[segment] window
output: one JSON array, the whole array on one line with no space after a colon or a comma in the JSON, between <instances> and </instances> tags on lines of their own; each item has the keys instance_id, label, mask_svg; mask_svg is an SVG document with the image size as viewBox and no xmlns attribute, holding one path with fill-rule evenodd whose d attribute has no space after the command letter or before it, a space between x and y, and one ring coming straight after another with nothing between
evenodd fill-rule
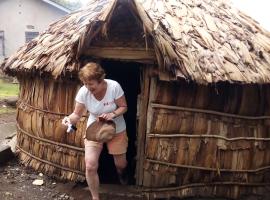
<instances>
[{"instance_id":1,"label":"window","mask_svg":"<svg viewBox=\"0 0 270 200\"><path fill-rule=\"evenodd\" d=\"M5 56L5 51L4 46L5 48L4 43L4 31L0 31L0 54L1 58L3 56Z\"/></svg>"},{"instance_id":2,"label":"window","mask_svg":"<svg viewBox=\"0 0 270 200\"><path fill-rule=\"evenodd\" d=\"M33 29L36 28L32 25L26 25L26 28L29 29Z\"/></svg>"},{"instance_id":3,"label":"window","mask_svg":"<svg viewBox=\"0 0 270 200\"><path fill-rule=\"evenodd\" d=\"M32 40L33 39L38 36L39 32L25 32L25 41L28 42Z\"/></svg>"}]
</instances>

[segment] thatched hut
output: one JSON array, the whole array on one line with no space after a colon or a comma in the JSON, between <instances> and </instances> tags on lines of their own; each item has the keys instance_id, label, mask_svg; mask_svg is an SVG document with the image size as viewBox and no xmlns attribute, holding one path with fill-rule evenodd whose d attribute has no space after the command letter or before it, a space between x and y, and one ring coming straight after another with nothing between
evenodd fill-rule
<instances>
[{"instance_id":1,"label":"thatched hut","mask_svg":"<svg viewBox=\"0 0 270 200\"><path fill-rule=\"evenodd\" d=\"M261 28L254 20L232 7L227 1L219 0L175 0L161 1L127 0L93 0L87 7L71 14L53 24L43 33L22 48L1 65L6 73L17 77L20 83L20 92L17 115L18 133L18 146L22 163L63 179L76 180L83 179L84 167L83 137L85 124L85 118L80 121L76 134L64 134L58 131L62 118L73 111L75 93L80 86L77 74L83 63L90 61L100 62L104 66L109 78L118 80L125 90L129 108L126 118L128 126L129 140L128 158L130 165L130 175L135 177L133 182L150 198L154 197L219 196L235 198L248 192L259 193L264 185L269 185L270 159L270 33ZM113 164L101 165L100 175L106 177L107 172Z\"/></svg>"}]
</instances>

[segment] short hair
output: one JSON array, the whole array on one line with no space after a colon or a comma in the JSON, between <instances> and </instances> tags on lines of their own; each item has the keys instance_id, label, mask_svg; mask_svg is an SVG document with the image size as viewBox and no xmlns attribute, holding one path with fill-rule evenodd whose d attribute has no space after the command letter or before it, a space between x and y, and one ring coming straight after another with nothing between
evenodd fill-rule
<instances>
[{"instance_id":1,"label":"short hair","mask_svg":"<svg viewBox=\"0 0 270 200\"><path fill-rule=\"evenodd\" d=\"M100 82L101 81L104 79L106 74L105 73L104 69L97 63L91 62L92 63L88 63L81 68L79 72L79 79L83 82L90 80L96 80Z\"/></svg>"}]
</instances>

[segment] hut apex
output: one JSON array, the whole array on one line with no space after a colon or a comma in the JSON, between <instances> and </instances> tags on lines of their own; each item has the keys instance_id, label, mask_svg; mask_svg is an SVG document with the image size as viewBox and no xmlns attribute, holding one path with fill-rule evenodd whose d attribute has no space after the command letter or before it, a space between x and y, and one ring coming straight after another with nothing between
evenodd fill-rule
<instances>
[{"instance_id":1,"label":"hut apex","mask_svg":"<svg viewBox=\"0 0 270 200\"><path fill-rule=\"evenodd\" d=\"M2 63L1 67L5 73L17 77L20 83L20 92L17 107L17 146L22 163L44 173L62 179L83 182L85 169L84 154L84 138L88 113L76 124L77 130L71 134L61 131L61 122L63 118L73 112L76 94L81 85L78 76L79 69L88 62L97 62L104 68L107 78L115 80L122 86L127 102L128 110L124 117L127 125L128 143L127 155L129 184L136 186L136 191L150 199L161 199L193 197L217 197L237 199L247 194L263 195L265 186L270 186L270 34L255 21L235 8L226 0L92 0L87 6L64 17L60 20L50 25L46 31L20 49ZM105 148L101 154L99 169L100 182L116 184L114 166L104 154Z\"/></svg>"}]
</instances>

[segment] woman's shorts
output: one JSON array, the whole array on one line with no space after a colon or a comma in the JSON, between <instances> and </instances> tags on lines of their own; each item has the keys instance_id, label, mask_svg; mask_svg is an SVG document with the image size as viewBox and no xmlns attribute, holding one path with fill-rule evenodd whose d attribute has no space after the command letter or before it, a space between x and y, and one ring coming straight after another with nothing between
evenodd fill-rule
<instances>
[{"instance_id":1,"label":"woman's shorts","mask_svg":"<svg viewBox=\"0 0 270 200\"><path fill-rule=\"evenodd\" d=\"M127 131L122 131L124 132L117 133L116 136L106 143L109 153L109 154L116 155L123 154L127 152L128 142L128 138L126 132ZM90 147L95 147L103 149L103 143L94 141L91 141L86 139L84 140L85 146L85 148Z\"/></svg>"}]
</instances>

